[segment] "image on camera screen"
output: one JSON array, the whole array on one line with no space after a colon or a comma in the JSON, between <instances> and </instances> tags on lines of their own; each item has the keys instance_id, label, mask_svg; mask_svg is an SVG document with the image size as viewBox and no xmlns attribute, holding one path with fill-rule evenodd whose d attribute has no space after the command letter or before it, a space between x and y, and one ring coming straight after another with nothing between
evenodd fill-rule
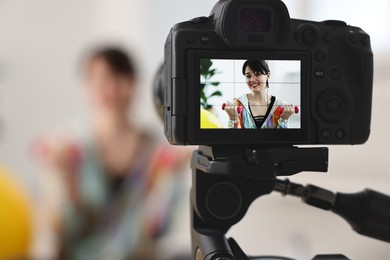
<instances>
[{"instance_id":1,"label":"image on camera screen","mask_svg":"<svg viewBox=\"0 0 390 260\"><path fill-rule=\"evenodd\" d=\"M200 129L227 129L231 128L250 129L301 129L301 60L295 60L225 59L202 59L200 61Z\"/></svg>"}]
</instances>

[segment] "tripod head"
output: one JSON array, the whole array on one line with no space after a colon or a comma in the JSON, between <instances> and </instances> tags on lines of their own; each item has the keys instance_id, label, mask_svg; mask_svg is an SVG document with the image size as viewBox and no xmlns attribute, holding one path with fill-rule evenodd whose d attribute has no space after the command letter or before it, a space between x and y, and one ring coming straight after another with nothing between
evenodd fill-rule
<instances>
[{"instance_id":1,"label":"tripod head","mask_svg":"<svg viewBox=\"0 0 390 260\"><path fill-rule=\"evenodd\" d=\"M276 176L289 176L302 171L318 171L327 172L328 150L325 148L310 148L302 149L295 147L288 147L253 149L244 149L240 147L232 147L230 148L201 146L199 150L194 152L192 159L192 169L196 172L193 176L193 183L196 188L191 191L194 208L200 217L208 222L220 226L225 232L234 224L242 219L251 203L258 197L269 193L273 191L276 181Z\"/></svg>"},{"instance_id":2,"label":"tripod head","mask_svg":"<svg viewBox=\"0 0 390 260\"><path fill-rule=\"evenodd\" d=\"M364 235L390 242L390 197L370 190L355 194L334 194L330 191L312 185L304 186L276 179L280 176L289 176L304 171L326 172L328 165L328 148L269 147L253 148L232 147L226 148L218 146L201 146L198 151L194 151L191 164L193 184L191 190L192 253L193 259L249 259L234 240L224 237L227 231L244 217L251 203L257 198L275 191L290 195L301 197L305 203L326 210L331 210L346 219L356 231ZM341 255L322 256L313 259L349 259ZM257 259L289 259L280 257L256 258Z\"/></svg>"},{"instance_id":3,"label":"tripod head","mask_svg":"<svg viewBox=\"0 0 390 260\"><path fill-rule=\"evenodd\" d=\"M237 259L224 235L231 227L243 218L251 203L260 196L271 193L277 183L277 176L289 176L302 171L313 171L326 172L328 164L328 152L327 148L274 147L254 148L231 147L227 148L218 146L201 146L198 151L194 151L191 164L192 172L191 204L192 208L192 254L195 259L225 259Z\"/></svg>"}]
</instances>

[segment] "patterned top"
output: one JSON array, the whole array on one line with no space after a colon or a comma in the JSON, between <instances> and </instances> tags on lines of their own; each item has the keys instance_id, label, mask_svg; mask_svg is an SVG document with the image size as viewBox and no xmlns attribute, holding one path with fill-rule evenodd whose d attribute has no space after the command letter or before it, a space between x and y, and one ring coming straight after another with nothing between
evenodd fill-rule
<instances>
[{"instance_id":1,"label":"patterned top","mask_svg":"<svg viewBox=\"0 0 390 260\"><path fill-rule=\"evenodd\" d=\"M115 184L104 170L93 142L87 140L81 147L81 158L75 171L79 193L78 204L69 202L64 209L64 225L62 241L62 259L97 259L151 259L155 258L157 238L166 230L170 213L180 192L177 174L179 170L176 154L171 146L158 145L152 141L145 145L137 159L124 178Z\"/></svg>"},{"instance_id":2,"label":"patterned top","mask_svg":"<svg viewBox=\"0 0 390 260\"><path fill-rule=\"evenodd\" d=\"M275 102L276 98L273 96L272 95L270 104L269 104L266 112L265 115L258 116L254 116L251 109L251 105L250 107L248 104L249 110L255 122L256 126L256 128L261 128L266 118L268 118L268 117Z\"/></svg>"},{"instance_id":3,"label":"patterned top","mask_svg":"<svg viewBox=\"0 0 390 260\"><path fill-rule=\"evenodd\" d=\"M259 128L256 126L256 122L250 110L249 103L247 95L243 95L237 99L234 99L234 103L238 106L243 106L243 111L238 116L238 121L229 121L228 128L243 128L250 129ZM279 128L288 128L288 122L280 118L280 113L278 108L286 105L287 103L275 97L275 100L272 106L269 110L270 110L260 128L266 129Z\"/></svg>"}]
</instances>

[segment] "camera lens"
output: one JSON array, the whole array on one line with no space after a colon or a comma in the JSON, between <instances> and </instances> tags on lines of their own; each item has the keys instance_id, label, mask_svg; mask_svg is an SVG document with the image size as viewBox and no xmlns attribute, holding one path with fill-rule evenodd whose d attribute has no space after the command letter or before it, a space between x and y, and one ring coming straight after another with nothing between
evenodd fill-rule
<instances>
[{"instance_id":1,"label":"camera lens","mask_svg":"<svg viewBox=\"0 0 390 260\"><path fill-rule=\"evenodd\" d=\"M165 84L164 79L164 64L161 64L156 73L153 86L153 92L154 102L155 108L157 112L161 119L163 119L163 115L164 93L164 88Z\"/></svg>"}]
</instances>

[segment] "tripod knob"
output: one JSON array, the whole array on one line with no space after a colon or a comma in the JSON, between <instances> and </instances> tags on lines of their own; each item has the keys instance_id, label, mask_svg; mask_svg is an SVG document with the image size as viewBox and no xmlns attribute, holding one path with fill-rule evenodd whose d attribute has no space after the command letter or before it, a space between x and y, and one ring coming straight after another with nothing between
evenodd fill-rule
<instances>
[{"instance_id":1,"label":"tripod knob","mask_svg":"<svg viewBox=\"0 0 390 260\"><path fill-rule=\"evenodd\" d=\"M219 221L223 221L230 220L236 217L240 212L242 208L243 202L243 197L238 187L231 183L226 181L222 181L217 183L210 187L206 194L205 198L205 202L207 210L212 217Z\"/></svg>"}]
</instances>

